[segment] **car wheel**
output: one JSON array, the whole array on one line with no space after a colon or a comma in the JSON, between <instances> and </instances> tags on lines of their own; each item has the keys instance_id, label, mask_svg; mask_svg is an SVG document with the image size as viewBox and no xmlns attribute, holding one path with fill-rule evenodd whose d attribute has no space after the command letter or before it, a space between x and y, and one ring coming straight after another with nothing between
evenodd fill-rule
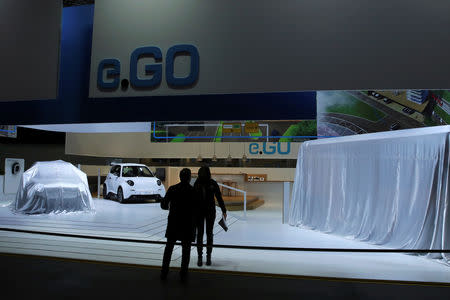
<instances>
[{"instance_id":1,"label":"car wheel","mask_svg":"<svg viewBox=\"0 0 450 300\"><path fill-rule=\"evenodd\" d=\"M107 191L107 185L105 184L103 184L103 199L109 199Z\"/></svg>"},{"instance_id":2,"label":"car wheel","mask_svg":"<svg viewBox=\"0 0 450 300\"><path fill-rule=\"evenodd\" d=\"M117 198L120 203L124 203L124 199L125 201L123 194L122 188L120 187L119 186L117 194Z\"/></svg>"}]
</instances>

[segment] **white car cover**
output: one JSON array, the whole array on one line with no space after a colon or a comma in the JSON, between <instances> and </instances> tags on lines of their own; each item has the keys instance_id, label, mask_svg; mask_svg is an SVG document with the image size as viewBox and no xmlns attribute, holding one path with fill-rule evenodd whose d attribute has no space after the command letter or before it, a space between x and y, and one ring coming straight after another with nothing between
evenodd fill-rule
<instances>
[{"instance_id":1,"label":"white car cover","mask_svg":"<svg viewBox=\"0 0 450 300\"><path fill-rule=\"evenodd\" d=\"M24 172L21 181L12 209L19 213L32 214L65 213L70 212L87 211L94 211L94 204L90 193L86 174L71 164L61 160L56 161L36 162L31 168Z\"/></svg>"},{"instance_id":2,"label":"white car cover","mask_svg":"<svg viewBox=\"0 0 450 300\"><path fill-rule=\"evenodd\" d=\"M375 133L305 142L300 148L290 210L289 224L356 239L397 249L426 249L441 250L450 248L450 179L450 155L449 151L450 139L450 126L438 126L432 127ZM444 259L450 263L450 253L436 253L428 256Z\"/></svg>"}]
</instances>

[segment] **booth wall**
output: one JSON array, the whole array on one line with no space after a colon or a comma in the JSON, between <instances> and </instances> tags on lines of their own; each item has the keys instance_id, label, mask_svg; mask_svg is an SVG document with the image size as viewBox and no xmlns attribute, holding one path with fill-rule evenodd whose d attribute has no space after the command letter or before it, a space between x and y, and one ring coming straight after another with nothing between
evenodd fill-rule
<instances>
[{"instance_id":1,"label":"booth wall","mask_svg":"<svg viewBox=\"0 0 450 300\"><path fill-rule=\"evenodd\" d=\"M283 181L293 182L295 174L295 168L218 168L211 167L212 178L238 179L240 176L243 180L238 182L248 185L257 185L261 183L250 183L246 182L244 183L243 178L245 173L250 174L267 174L267 181L285 182ZM166 178L166 182L168 186L173 185L179 183L179 172L185 167L168 167L167 172ZM198 171L199 167L190 167L191 171L195 176Z\"/></svg>"},{"instance_id":2,"label":"booth wall","mask_svg":"<svg viewBox=\"0 0 450 300\"><path fill-rule=\"evenodd\" d=\"M257 196L265 201L265 206L269 206L279 208L282 206L283 198L283 182L293 182L295 174L295 168L217 168L211 167L212 178L219 182L224 180L236 182L238 188L247 192L249 196ZM168 181L166 181L166 187L175 184L179 182L179 173L183 167L168 167ZM244 182L244 173L251 174L267 174L267 182ZM198 170L198 167L192 167L191 170L194 174L195 177ZM237 195L242 195L241 193L237 193Z\"/></svg>"},{"instance_id":3,"label":"booth wall","mask_svg":"<svg viewBox=\"0 0 450 300\"><path fill-rule=\"evenodd\" d=\"M95 15L91 67L90 97L122 97L150 95L169 95L218 94L313 90L398 89L450 88L450 40L446 37L450 36L450 2L446 0L436 0L432 3L416 0L377 1L327 0L306 1L290 0L281 2L270 0L214 1L188 0L154 0L150 1L134 0L97 0L95 4ZM121 62L120 80L130 79L130 55L136 48L147 46L155 46L161 49L162 59L156 62L162 66L162 77L166 76L165 72L166 54L169 48L178 44L191 44L198 49L200 60L198 81L191 86L182 89L172 88L163 79L159 85L152 88L137 88L102 90L97 85L97 74L100 61L107 58L114 58ZM176 59L177 68L183 77L188 71L189 60ZM144 64L156 65L153 58L143 58L138 68L140 77L145 79Z\"/></svg>"},{"instance_id":4,"label":"booth wall","mask_svg":"<svg viewBox=\"0 0 450 300\"><path fill-rule=\"evenodd\" d=\"M125 158L129 157L140 158L196 158L200 155L205 158L211 158L215 153L218 158L226 158L229 154L234 158L242 158L244 152L250 159L296 159L300 143L289 143L290 150L288 154L281 154L277 151L272 154L264 154L262 151L255 154L249 153L249 147L250 143L241 143L237 142L227 143L150 143L150 133L66 133L66 154L106 157L121 157ZM288 143L284 143L279 144L282 151L287 151ZM259 150L263 147L262 143L258 143ZM275 142L268 145L277 146Z\"/></svg>"},{"instance_id":5,"label":"booth wall","mask_svg":"<svg viewBox=\"0 0 450 300\"><path fill-rule=\"evenodd\" d=\"M92 34L94 18L94 5L83 5L64 8L62 16L61 53L59 68L60 77L58 95L50 99L27 101L14 101L0 102L0 119L3 125L65 124L70 123L109 122L128 122L160 120L225 120L231 117L238 120L277 119L306 119L310 120L316 118L316 100L314 91L304 92L233 94L211 96L207 95L184 96L138 97L104 98L95 100L89 98L90 62L92 42ZM20 90L26 90L30 80L35 80L34 76L26 73L27 68L15 68L11 74L19 74L21 79ZM211 109L211 103L215 105L222 105L221 109ZM2 80L11 75L3 72ZM43 1L33 1L38 5ZM112 7L114 3L106 3ZM265 107L272 107L268 111Z\"/></svg>"},{"instance_id":6,"label":"booth wall","mask_svg":"<svg viewBox=\"0 0 450 300\"><path fill-rule=\"evenodd\" d=\"M281 208L283 204L283 182L267 182L263 183L257 182L259 183L248 183L245 188L249 195L253 196L257 196L264 200L264 206L278 209L281 213L280 207Z\"/></svg>"},{"instance_id":7,"label":"booth wall","mask_svg":"<svg viewBox=\"0 0 450 300\"><path fill-rule=\"evenodd\" d=\"M283 182L294 182L295 168L217 168L211 167L212 178L219 182L226 180L236 182L238 188L246 191L248 196L256 196L264 200L266 206L278 208L282 207L283 197ZM88 177L97 177L100 170L101 179L109 173L111 166L99 165L81 165L81 170L86 173ZM166 179L164 183L166 189L170 186L179 183L179 172L185 167L164 167L166 170ZM253 174L267 174L268 182L244 182L244 173ZM199 167L190 167L194 178L198 171ZM149 166L152 171L155 172L155 167ZM238 197L243 194L237 193Z\"/></svg>"}]
</instances>

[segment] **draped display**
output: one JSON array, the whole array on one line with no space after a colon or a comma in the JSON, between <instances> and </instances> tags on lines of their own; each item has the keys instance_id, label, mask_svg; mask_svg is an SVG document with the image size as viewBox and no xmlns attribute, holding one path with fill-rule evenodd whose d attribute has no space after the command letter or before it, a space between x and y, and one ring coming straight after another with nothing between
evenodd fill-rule
<instances>
[{"instance_id":1,"label":"draped display","mask_svg":"<svg viewBox=\"0 0 450 300\"><path fill-rule=\"evenodd\" d=\"M449 205L449 158L450 126L437 126L433 127L366 134L310 141L303 143L299 150L295 179L290 209L289 224L295 226L326 232L396 249L450 249ZM450 259L450 254L429 254L432 258L444 258L447 263Z\"/></svg>"},{"instance_id":2,"label":"draped display","mask_svg":"<svg viewBox=\"0 0 450 300\"><path fill-rule=\"evenodd\" d=\"M31 214L63 213L84 211L89 212L94 212L94 205L89 188L86 174L71 164L61 160L56 161L37 162L29 169L23 173L18 191L16 195L16 200L13 204L13 210L20 213Z\"/></svg>"}]
</instances>

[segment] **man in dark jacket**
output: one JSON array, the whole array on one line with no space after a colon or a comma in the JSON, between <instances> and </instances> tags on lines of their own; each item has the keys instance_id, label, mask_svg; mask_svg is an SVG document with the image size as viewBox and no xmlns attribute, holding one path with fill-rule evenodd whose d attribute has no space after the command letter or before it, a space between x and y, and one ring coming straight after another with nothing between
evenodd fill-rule
<instances>
[{"instance_id":1,"label":"man in dark jacket","mask_svg":"<svg viewBox=\"0 0 450 300\"><path fill-rule=\"evenodd\" d=\"M181 182L170 187L161 203L161 208L166 210L169 209L168 222L166 232L167 243L165 248L161 273L161 279L166 279L169 269L170 262L174 246L177 240L181 241L182 245L182 260L181 265L180 276L183 280L187 275L190 256L191 244L195 239L195 220L196 200L194 190L190 184L191 176L191 171L185 167L180 173L180 178Z\"/></svg>"},{"instance_id":2,"label":"man in dark jacket","mask_svg":"<svg viewBox=\"0 0 450 300\"><path fill-rule=\"evenodd\" d=\"M220 189L216 181L212 179L209 167L205 166L199 169L198 173L198 177L194 185L194 189L198 199L197 226L197 242L198 260L197 265L201 267L203 263L202 259L203 251L203 235L206 221L207 251L207 256L206 265L211 265L211 257L213 245L213 229L216 216L216 209L214 196L215 196L224 217L226 220L226 209L221 194Z\"/></svg>"}]
</instances>

